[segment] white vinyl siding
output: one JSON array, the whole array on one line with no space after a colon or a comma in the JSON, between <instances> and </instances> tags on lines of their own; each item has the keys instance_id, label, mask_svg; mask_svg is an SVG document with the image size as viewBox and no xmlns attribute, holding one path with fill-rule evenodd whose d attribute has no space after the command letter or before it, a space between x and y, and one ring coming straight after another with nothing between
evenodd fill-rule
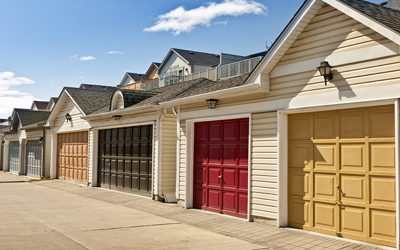
<instances>
[{"instance_id":1,"label":"white vinyl siding","mask_svg":"<svg viewBox=\"0 0 400 250\"><path fill-rule=\"evenodd\" d=\"M264 113L256 113L252 114L251 149L251 180L250 184L251 188L251 194L249 198L251 205L250 214L253 216L258 216L272 219L276 219L278 206L277 201L278 186L277 182L278 174L278 165L277 118L277 112L266 112Z\"/></svg>"},{"instance_id":2,"label":"white vinyl siding","mask_svg":"<svg viewBox=\"0 0 400 250\"><path fill-rule=\"evenodd\" d=\"M38 129L40 130L26 131L26 138L28 139L35 138L33 139L38 139L43 136L43 128Z\"/></svg>"},{"instance_id":3,"label":"white vinyl siding","mask_svg":"<svg viewBox=\"0 0 400 250\"><path fill-rule=\"evenodd\" d=\"M88 175L87 179L89 183L92 183L92 177L93 167L97 167L98 166L93 166L93 157L95 157L93 153L94 146L94 142L93 137L94 139L94 134L93 130L89 130L88 137L88 158L87 167Z\"/></svg>"},{"instance_id":4,"label":"white vinyl siding","mask_svg":"<svg viewBox=\"0 0 400 250\"><path fill-rule=\"evenodd\" d=\"M162 167L161 181L162 185L161 186L161 193L163 194L169 192L175 192L176 186L176 144L177 122L176 124L177 117L172 113L167 113L162 121L162 153L161 160L162 164L161 169Z\"/></svg>"}]
</instances>

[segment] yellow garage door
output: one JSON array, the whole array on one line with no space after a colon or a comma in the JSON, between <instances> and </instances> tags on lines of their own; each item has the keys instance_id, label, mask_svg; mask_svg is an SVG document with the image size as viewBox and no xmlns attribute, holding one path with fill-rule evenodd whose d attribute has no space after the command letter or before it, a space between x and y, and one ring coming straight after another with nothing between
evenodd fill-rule
<instances>
[{"instance_id":1,"label":"yellow garage door","mask_svg":"<svg viewBox=\"0 0 400 250\"><path fill-rule=\"evenodd\" d=\"M394 106L378 106L367 108L339 110L334 111L289 115L289 226L354 239L391 246L395 246L396 234L396 225L395 156L395 131Z\"/></svg>"}]
</instances>

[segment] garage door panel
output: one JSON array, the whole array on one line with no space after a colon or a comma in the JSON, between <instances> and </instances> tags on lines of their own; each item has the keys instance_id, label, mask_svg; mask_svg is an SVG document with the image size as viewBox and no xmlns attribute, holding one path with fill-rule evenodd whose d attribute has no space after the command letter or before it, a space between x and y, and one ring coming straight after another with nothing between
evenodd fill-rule
<instances>
[{"instance_id":1,"label":"garage door panel","mask_svg":"<svg viewBox=\"0 0 400 250\"><path fill-rule=\"evenodd\" d=\"M314 168L317 169L324 169L335 170L336 168L336 161L335 157L336 151L336 144L315 144L314 149Z\"/></svg>"},{"instance_id":2,"label":"garage door panel","mask_svg":"<svg viewBox=\"0 0 400 250\"><path fill-rule=\"evenodd\" d=\"M336 121L336 112L329 112L325 113L319 114L314 114L314 125L313 123L314 130L313 137L316 139L335 139L336 135L336 126L337 128Z\"/></svg>"},{"instance_id":3,"label":"garage door panel","mask_svg":"<svg viewBox=\"0 0 400 250\"><path fill-rule=\"evenodd\" d=\"M196 146L196 150L195 159L195 163L208 163L208 160L207 153L208 155L207 146L206 144L204 145L199 144L197 145Z\"/></svg>"},{"instance_id":4,"label":"garage door panel","mask_svg":"<svg viewBox=\"0 0 400 250\"><path fill-rule=\"evenodd\" d=\"M335 183L336 175L334 174L322 174L318 173L314 175L314 197L317 198L324 199L335 200L335 193L336 191L334 187Z\"/></svg>"},{"instance_id":5,"label":"garage door panel","mask_svg":"<svg viewBox=\"0 0 400 250\"><path fill-rule=\"evenodd\" d=\"M238 213L242 214L243 215L247 215L248 211L248 194L246 193L239 192L238 195Z\"/></svg>"},{"instance_id":6,"label":"garage door panel","mask_svg":"<svg viewBox=\"0 0 400 250\"><path fill-rule=\"evenodd\" d=\"M141 145L140 148L140 157L149 157L149 143L147 142L141 142L140 145Z\"/></svg>"},{"instance_id":7,"label":"garage door panel","mask_svg":"<svg viewBox=\"0 0 400 250\"><path fill-rule=\"evenodd\" d=\"M223 186L226 187L237 188L237 169L235 168L228 168L224 167L222 172L223 180Z\"/></svg>"},{"instance_id":8,"label":"garage door panel","mask_svg":"<svg viewBox=\"0 0 400 250\"><path fill-rule=\"evenodd\" d=\"M308 140L311 138L312 134L312 115L296 115L290 116L290 128L289 133L290 139L295 139L299 140L303 139Z\"/></svg>"},{"instance_id":9,"label":"garage door panel","mask_svg":"<svg viewBox=\"0 0 400 250\"><path fill-rule=\"evenodd\" d=\"M340 154L341 164L340 166L341 170L350 171L355 171L364 172L366 171L365 154L365 143L359 143L357 144L341 144L340 147Z\"/></svg>"},{"instance_id":10,"label":"garage door panel","mask_svg":"<svg viewBox=\"0 0 400 250\"><path fill-rule=\"evenodd\" d=\"M367 218L368 220L367 212L365 208L353 207L345 206L347 207L341 207L340 211L341 213L341 232L366 237L368 232L367 231Z\"/></svg>"},{"instance_id":11,"label":"garage door panel","mask_svg":"<svg viewBox=\"0 0 400 250\"><path fill-rule=\"evenodd\" d=\"M341 200L344 202L367 204L366 189L366 184L365 175L341 175L340 186Z\"/></svg>"},{"instance_id":12,"label":"garage door panel","mask_svg":"<svg viewBox=\"0 0 400 250\"><path fill-rule=\"evenodd\" d=\"M198 123L196 126L195 137L198 143L205 142L209 141L208 140L208 123Z\"/></svg>"},{"instance_id":13,"label":"garage door panel","mask_svg":"<svg viewBox=\"0 0 400 250\"><path fill-rule=\"evenodd\" d=\"M222 156L222 145L209 145L208 154L208 161L209 163L220 164Z\"/></svg>"},{"instance_id":14,"label":"garage door panel","mask_svg":"<svg viewBox=\"0 0 400 250\"><path fill-rule=\"evenodd\" d=\"M296 196L303 197L303 196L309 198L310 193L309 195L310 186L309 188L310 182L310 178L309 180L310 175L309 173L299 172L291 172L290 175L290 181L292 184L290 187L290 195Z\"/></svg>"},{"instance_id":15,"label":"garage door panel","mask_svg":"<svg viewBox=\"0 0 400 250\"><path fill-rule=\"evenodd\" d=\"M129 175L124 175L123 178L123 188L130 189L131 189L131 176Z\"/></svg>"},{"instance_id":16,"label":"garage door panel","mask_svg":"<svg viewBox=\"0 0 400 250\"><path fill-rule=\"evenodd\" d=\"M208 185L220 186L220 180L219 176L221 176L221 169L218 167L209 167L208 172Z\"/></svg>"},{"instance_id":17,"label":"garage door panel","mask_svg":"<svg viewBox=\"0 0 400 250\"><path fill-rule=\"evenodd\" d=\"M340 138L364 138L365 136L365 110L363 109L361 110L344 111L340 112Z\"/></svg>"},{"instance_id":18,"label":"garage door panel","mask_svg":"<svg viewBox=\"0 0 400 250\"><path fill-rule=\"evenodd\" d=\"M135 174L139 174L139 161L137 160L132 160L132 173Z\"/></svg>"},{"instance_id":19,"label":"garage door panel","mask_svg":"<svg viewBox=\"0 0 400 250\"><path fill-rule=\"evenodd\" d=\"M132 145L132 156L135 157L139 157L140 151L140 147L139 149L140 143L138 142L133 142Z\"/></svg>"},{"instance_id":20,"label":"garage door panel","mask_svg":"<svg viewBox=\"0 0 400 250\"><path fill-rule=\"evenodd\" d=\"M371 227L371 237L380 240L384 240L395 241L396 237L396 214L397 213L388 211L378 210L371 209L370 213Z\"/></svg>"},{"instance_id":21,"label":"garage door panel","mask_svg":"<svg viewBox=\"0 0 400 250\"><path fill-rule=\"evenodd\" d=\"M33 177L40 178L41 174L42 156L42 144L38 141L40 140L29 140L27 141L26 150L26 174Z\"/></svg>"},{"instance_id":22,"label":"garage door panel","mask_svg":"<svg viewBox=\"0 0 400 250\"><path fill-rule=\"evenodd\" d=\"M221 143L223 140L223 123L219 122L210 122L209 126L210 128L208 132L209 136L209 142L214 143Z\"/></svg>"},{"instance_id":23,"label":"garage door panel","mask_svg":"<svg viewBox=\"0 0 400 250\"><path fill-rule=\"evenodd\" d=\"M125 147L125 144L122 142L118 143L117 146L118 156L123 157L125 153L124 151Z\"/></svg>"},{"instance_id":24,"label":"garage door panel","mask_svg":"<svg viewBox=\"0 0 400 250\"><path fill-rule=\"evenodd\" d=\"M351 109L312 113L301 115L289 115L289 210L289 225L319 232L340 235L344 237L392 246L396 246L396 191L395 162L394 110L393 106L379 106L366 108Z\"/></svg>"},{"instance_id":25,"label":"garage door panel","mask_svg":"<svg viewBox=\"0 0 400 250\"><path fill-rule=\"evenodd\" d=\"M214 208L221 209L221 193L219 189L208 189L208 206Z\"/></svg>"},{"instance_id":26,"label":"garage door panel","mask_svg":"<svg viewBox=\"0 0 400 250\"><path fill-rule=\"evenodd\" d=\"M335 211L338 207L334 204L321 203L315 202L314 205L314 227L335 232L336 230L336 215Z\"/></svg>"},{"instance_id":27,"label":"garage door panel","mask_svg":"<svg viewBox=\"0 0 400 250\"><path fill-rule=\"evenodd\" d=\"M247 166L248 164L248 157L249 149L247 144L243 144L245 145L239 145L239 155L238 160L239 160L238 164L243 166Z\"/></svg>"},{"instance_id":28,"label":"garage door panel","mask_svg":"<svg viewBox=\"0 0 400 250\"><path fill-rule=\"evenodd\" d=\"M238 179L239 189L247 189L248 187L248 169L238 169L239 174L238 175Z\"/></svg>"},{"instance_id":29,"label":"garage door panel","mask_svg":"<svg viewBox=\"0 0 400 250\"><path fill-rule=\"evenodd\" d=\"M372 172L388 172L393 173L395 170L395 144L393 143L371 143L370 146L370 167Z\"/></svg>"},{"instance_id":30,"label":"garage door panel","mask_svg":"<svg viewBox=\"0 0 400 250\"><path fill-rule=\"evenodd\" d=\"M235 144L233 145L224 145L223 148L223 155L222 164L224 164L228 165L228 164L232 165L236 165L237 163L237 145Z\"/></svg>"},{"instance_id":31,"label":"garage door panel","mask_svg":"<svg viewBox=\"0 0 400 250\"><path fill-rule=\"evenodd\" d=\"M384 177L372 176L370 177L371 199L371 204L374 205L381 205L388 206L393 208L396 207L396 182L395 177Z\"/></svg>"},{"instance_id":32,"label":"garage door panel","mask_svg":"<svg viewBox=\"0 0 400 250\"><path fill-rule=\"evenodd\" d=\"M126 143L124 143L124 156L129 157L131 157L132 153L132 143L130 142Z\"/></svg>"},{"instance_id":33,"label":"garage door panel","mask_svg":"<svg viewBox=\"0 0 400 250\"><path fill-rule=\"evenodd\" d=\"M309 226L310 224L310 202L302 200L303 199L290 199L289 204L290 202L289 216L289 220L291 224L293 223L298 225L295 226Z\"/></svg>"},{"instance_id":34,"label":"garage door panel","mask_svg":"<svg viewBox=\"0 0 400 250\"><path fill-rule=\"evenodd\" d=\"M240 127L239 130L239 141L241 142L248 143L249 135L249 120L247 119L243 119L239 120L239 122Z\"/></svg>"},{"instance_id":35,"label":"garage door panel","mask_svg":"<svg viewBox=\"0 0 400 250\"><path fill-rule=\"evenodd\" d=\"M140 174L148 175L149 173L150 165L149 167L149 162L146 160L141 160L140 163Z\"/></svg>"},{"instance_id":36,"label":"garage door panel","mask_svg":"<svg viewBox=\"0 0 400 250\"><path fill-rule=\"evenodd\" d=\"M297 168L307 170L311 169L312 165L312 144L310 143L292 143L290 147L290 168Z\"/></svg>"},{"instance_id":37,"label":"garage door panel","mask_svg":"<svg viewBox=\"0 0 400 250\"><path fill-rule=\"evenodd\" d=\"M239 125L237 121L229 121L224 123L223 124L223 140L226 142L236 142L238 135L237 137L238 130L237 126Z\"/></svg>"},{"instance_id":38,"label":"garage door panel","mask_svg":"<svg viewBox=\"0 0 400 250\"><path fill-rule=\"evenodd\" d=\"M236 207L237 193L235 192L230 192L224 191L223 194L223 210L229 211L232 212L236 212Z\"/></svg>"},{"instance_id":39,"label":"garage door panel","mask_svg":"<svg viewBox=\"0 0 400 250\"><path fill-rule=\"evenodd\" d=\"M202 185L206 180L206 174L207 168L200 165L195 165L195 172L194 174L196 177L195 181L194 179L195 185Z\"/></svg>"},{"instance_id":40,"label":"garage door panel","mask_svg":"<svg viewBox=\"0 0 400 250\"><path fill-rule=\"evenodd\" d=\"M395 135L395 124L394 117L393 113L394 113L393 107L389 107L391 108L379 108L375 110L374 109L370 111L370 136L371 138L375 138L394 137Z\"/></svg>"}]
</instances>

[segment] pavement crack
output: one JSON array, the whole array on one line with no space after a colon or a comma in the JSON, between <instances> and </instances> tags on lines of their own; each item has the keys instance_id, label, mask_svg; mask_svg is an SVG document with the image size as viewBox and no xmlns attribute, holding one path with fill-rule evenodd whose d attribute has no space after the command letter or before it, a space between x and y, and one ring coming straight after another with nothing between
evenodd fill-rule
<instances>
[{"instance_id":1,"label":"pavement crack","mask_svg":"<svg viewBox=\"0 0 400 250\"><path fill-rule=\"evenodd\" d=\"M115 230L122 229L137 228L150 227L159 226L163 226L174 225L183 224L182 223L177 223L179 222L175 223L165 223L149 225L139 225L135 226L117 227L108 228L94 229L86 230L72 231L68 231L71 232L94 232L98 231Z\"/></svg>"}]
</instances>

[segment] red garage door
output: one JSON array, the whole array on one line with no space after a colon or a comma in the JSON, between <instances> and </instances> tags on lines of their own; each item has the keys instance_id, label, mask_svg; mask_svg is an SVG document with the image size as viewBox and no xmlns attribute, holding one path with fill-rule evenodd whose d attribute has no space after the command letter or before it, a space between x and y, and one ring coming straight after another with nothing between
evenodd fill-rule
<instances>
[{"instance_id":1,"label":"red garage door","mask_svg":"<svg viewBox=\"0 0 400 250\"><path fill-rule=\"evenodd\" d=\"M247 218L248 186L248 148L249 120L247 119L241 119L205 122L195 123L194 156L194 207L215 212L231 215L239 217Z\"/></svg>"}]
</instances>

